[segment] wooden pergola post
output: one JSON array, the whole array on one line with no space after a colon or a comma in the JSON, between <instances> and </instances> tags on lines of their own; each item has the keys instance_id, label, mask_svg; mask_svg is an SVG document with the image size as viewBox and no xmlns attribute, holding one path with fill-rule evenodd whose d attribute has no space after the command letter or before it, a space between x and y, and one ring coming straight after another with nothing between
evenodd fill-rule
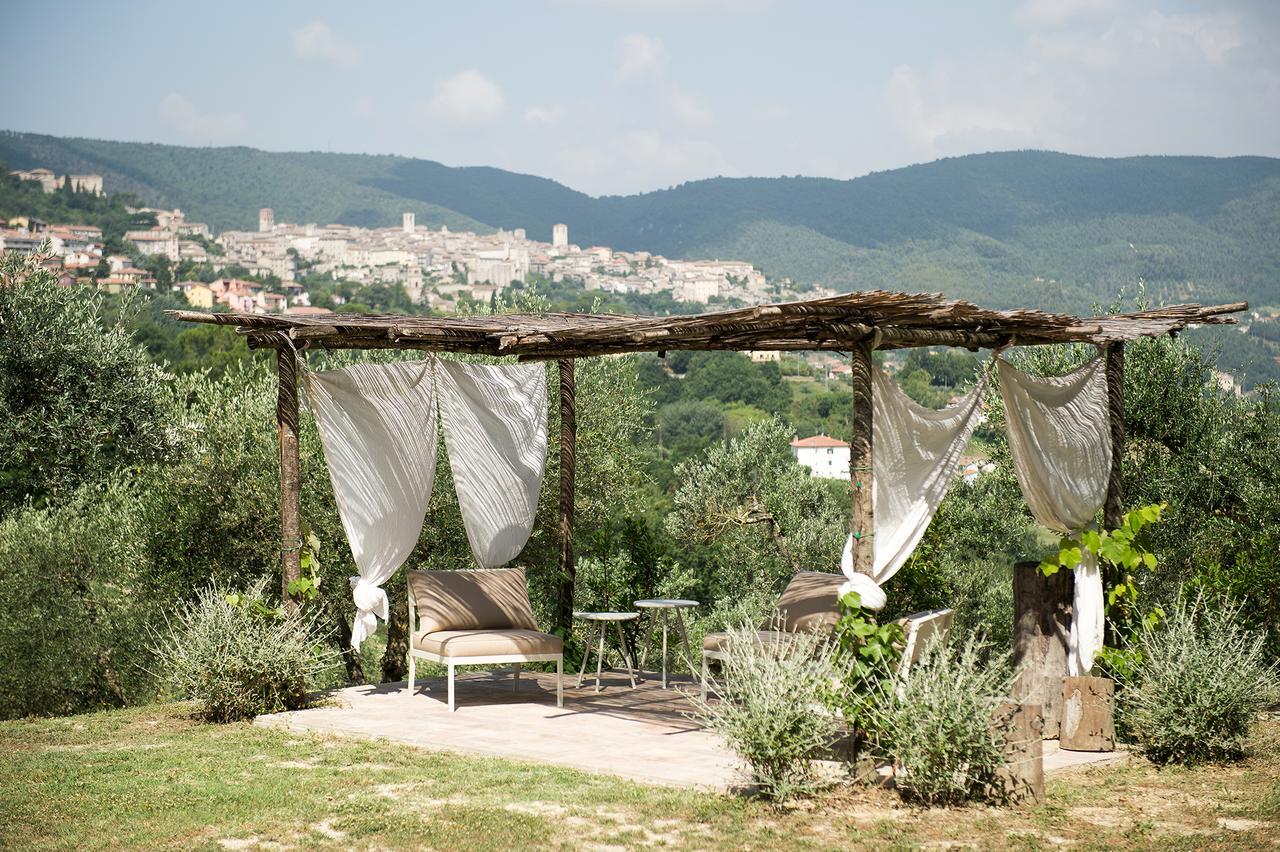
<instances>
[{"instance_id":1,"label":"wooden pergola post","mask_svg":"<svg viewBox=\"0 0 1280 852\"><path fill-rule=\"evenodd\" d=\"M300 560L301 537L300 528L300 471L298 435L297 359L293 348L286 344L276 348L278 378L277 419L280 455L280 503L281 525L280 551L281 565L281 594L285 609L297 610L298 601L288 593L289 583L301 577Z\"/></svg>"},{"instance_id":2,"label":"wooden pergola post","mask_svg":"<svg viewBox=\"0 0 1280 852\"><path fill-rule=\"evenodd\" d=\"M1124 421L1124 342L1115 342L1106 345L1106 374L1110 430L1111 468L1104 506L1104 523L1108 529L1118 528L1123 518L1123 463L1125 428Z\"/></svg>"},{"instance_id":3,"label":"wooden pergola post","mask_svg":"<svg viewBox=\"0 0 1280 852\"><path fill-rule=\"evenodd\" d=\"M872 457L873 447L873 434L872 343L865 340L854 345L851 355L851 371L853 402L852 417L852 433L850 445L850 478L852 490L851 524L853 566L856 571L869 575L873 574L873 558L874 516L872 495L873 479Z\"/></svg>"},{"instance_id":4,"label":"wooden pergola post","mask_svg":"<svg viewBox=\"0 0 1280 852\"><path fill-rule=\"evenodd\" d=\"M1107 529L1115 529L1121 525L1124 513L1123 466L1125 428L1124 417L1124 342L1114 342L1107 345L1105 350L1110 436L1111 465L1104 505L1104 524ZM1113 626L1105 621L1104 635L1106 644L1114 646L1117 640ZM1104 566L1103 582L1105 588L1118 580L1113 571L1108 575Z\"/></svg>"},{"instance_id":5,"label":"wooden pergola post","mask_svg":"<svg viewBox=\"0 0 1280 852\"><path fill-rule=\"evenodd\" d=\"M572 626L575 577L576 573L574 546L576 452L576 390L573 358L565 358L557 361L560 391L560 458L559 479L560 581L556 625L567 633Z\"/></svg>"}]
</instances>

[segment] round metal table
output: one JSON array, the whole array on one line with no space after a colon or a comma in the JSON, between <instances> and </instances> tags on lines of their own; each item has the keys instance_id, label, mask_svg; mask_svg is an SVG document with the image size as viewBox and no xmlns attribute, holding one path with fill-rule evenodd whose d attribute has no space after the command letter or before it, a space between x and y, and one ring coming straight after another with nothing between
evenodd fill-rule
<instances>
[{"instance_id":1,"label":"round metal table","mask_svg":"<svg viewBox=\"0 0 1280 852\"><path fill-rule=\"evenodd\" d=\"M699 601L684 599L646 599L634 601L634 605L641 610L651 610L661 614L661 618L653 616L649 637L651 641L661 620L662 637L661 681L663 689L667 688L667 677L669 612L674 612L676 625L683 642L687 660L692 668L693 658L687 633L681 613L681 609L699 606ZM643 672L649 642L646 641L641 652L640 668Z\"/></svg>"},{"instance_id":2,"label":"round metal table","mask_svg":"<svg viewBox=\"0 0 1280 852\"><path fill-rule=\"evenodd\" d=\"M591 637L594 625L598 625L599 638L597 652L597 665L595 691L600 692L605 638L608 623L613 622L617 630L619 649L627 668L632 689L636 687L635 674L627 650L621 622L639 619L640 612L602 612L574 611L574 617L587 621L587 628L584 657L580 667L577 687L581 688L591 652Z\"/></svg>"}]
</instances>

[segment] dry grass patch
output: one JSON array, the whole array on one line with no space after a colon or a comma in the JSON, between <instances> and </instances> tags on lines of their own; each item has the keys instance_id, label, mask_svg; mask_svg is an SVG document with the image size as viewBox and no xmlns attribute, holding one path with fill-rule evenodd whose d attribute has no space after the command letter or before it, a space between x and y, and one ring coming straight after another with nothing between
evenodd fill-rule
<instances>
[{"instance_id":1,"label":"dry grass patch","mask_svg":"<svg viewBox=\"0 0 1280 852\"><path fill-rule=\"evenodd\" d=\"M982 807L931 809L904 806L892 791L874 788L842 789L780 808L752 800L647 786L560 768L420 750L379 742L291 735L242 724L216 726L194 723L184 708L171 705L62 719L0 723L0 747L6 755L5 773L0 773L0 848L418 848L488 849L665 848L714 849L946 848L1047 849L1066 845L1078 848L1273 848L1280 839L1280 760L1274 744L1280 724L1270 722L1254 756L1242 764L1196 769L1158 769L1138 759L1126 766L1087 769L1052 781L1046 805L1016 810Z\"/></svg>"}]
</instances>

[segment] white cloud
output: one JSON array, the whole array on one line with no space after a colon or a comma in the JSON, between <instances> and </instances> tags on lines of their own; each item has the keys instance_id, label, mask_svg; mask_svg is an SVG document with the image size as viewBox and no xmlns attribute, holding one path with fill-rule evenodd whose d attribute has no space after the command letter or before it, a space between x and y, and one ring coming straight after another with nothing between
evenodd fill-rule
<instances>
[{"instance_id":1,"label":"white cloud","mask_svg":"<svg viewBox=\"0 0 1280 852\"><path fill-rule=\"evenodd\" d=\"M571 147L560 153L560 178L568 184L588 192L601 193L636 192L718 175L737 175L737 170L715 144L705 140L669 139L656 130L646 129L629 132L604 140L602 144Z\"/></svg>"},{"instance_id":2,"label":"white cloud","mask_svg":"<svg viewBox=\"0 0 1280 852\"><path fill-rule=\"evenodd\" d=\"M665 49L661 40L633 32L621 39L618 46L618 71L621 76L631 78L643 76L661 71L665 65L666 57Z\"/></svg>"},{"instance_id":3,"label":"white cloud","mask_svg":"<svg viewBox=\"0 0 1280 852\"><path fill-rule=\"evenodd\" d=\"M551 124L557 122L563 117L564 111L560 105L532 105L524 111L524 119L530 123L541 124Z\"/></svg>"},{"instance_id":4,"label":"white cloud","mask_svg":"<svg viewBox=\"0 0 1280 852\"><path fill-rule=\"evenodd\" d=\"M427 106L427 111L433 118L460 125L485 123L498 119L505 109L505 100L501 90L489 77L477 70L469 69L457 73L436 84L433 96Z\"/></svg>"},{"instance_id":5,"label":"white cloud","mask_svg":"<svg viewBox=\"0 0 1280 852\"><path fill-rule=\"evenodd\" d=\"M181 134L194 140L207 142L228 140L234 138L245 126L245 122L241 115L234 113L219 114L201 113L189 99L175 93L170 93L161 100L158 107L158 117L161 122L175 129Z\"/></svg>"},{"instance_id":6,"label":"white cloud","mask_svg":"<svg viewBox=\"0 0 1280 852\"><path fill-rule=\"evenodd\" d=\"M356 99L352 106L351 112L354 117L364 119L369 119L376 116L377 110L372 98L367 95L362 95Z\"/></svg>"},{"instance_id":7,"label":"white cloud","mask_svg":"<svg viewBox=\"0 0 1280 852\"><path fill-rule=\"evenodd\" d=\"M362 59L362 51L359 47L340 41L326 22L318 20L310 23L292 32L292 41L295 55L304 59L319 59L329 62L339 69L348 70L358 65Z\"/></svg>"},{"instance_id":8,"label":"white cloud","mask_svg":"<svg viewBox=\"0 0 1280 852\"><path fill-rule=\"evenodd\" d=\"M709 111L703 107L696 96L692 93L677 89L673 89L668 96L668 105L675 118L682 124L688 127L704 127L712 123L712 117Z\"/></svg>"},{"instance_id":9,"label":"white cloud","mask_svg":"<svg viewBox=\"0 0 1280 852\"><path fill-rule=\"evenodd\" d=\"M901 65L894 70L884 90L883 100L897 127L919 154L929 158L976 151L1052 146L1056 136L1054 129L1056 110L1054 93L1031 71L1020 77L1006 75L996 91L977 90L973 80L962 80L942 69L922 78L911 66Z\"/></svg>"},{"instance_id":10,"label":"white cloud","mask_svg":"<svg viewBox=\"0 0 1280 852\"><path fill-rule=\"evenodd\" d=\"M1018 11L1018 17L1027 23L1036 26L1054 26L1062 24L1070 19L1115 11L1118 5L1117 0L1028 0Z\"/></svg>"},{"instance_id":11,"label":"white cloud","mask_svg":"<svg viewBox=\"0 0 1280 852\"><path fill-rule=\"evenodd\" d=\"M1242 44L1243 36L1239 19L1229 13L1207 14L1165 14L1158 11L1151 11L1143 19L1140 26L1147 39L1153 46L1160 47L1164 38L1180 39L1191 45L1212 63L1220 63L1228 52Z\"/></svg>"},{"instance_id":12,"label":"white cloud","mask_svg":"<svg viewBox=\"0 0 1280 852\"><path fill-rule=\"evenodd\" d=\"M1121 63L1122 52L1114 37L1114 30L1099 36L1089 33L1070 32L1066 33L1034 34L1029 38L1028 47L1030 53L1038 59L1067 61L1090 69L1114 68Z\"/></svg>"}]
</instances>

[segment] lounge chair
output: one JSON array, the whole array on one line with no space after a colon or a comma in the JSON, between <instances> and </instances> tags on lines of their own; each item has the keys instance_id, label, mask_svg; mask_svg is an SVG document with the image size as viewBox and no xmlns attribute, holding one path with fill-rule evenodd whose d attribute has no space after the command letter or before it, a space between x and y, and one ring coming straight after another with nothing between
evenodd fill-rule
<instances>
[{"instance_id":1,"label":"lounge chair","mask_svg":"<svg viewBox=\"0 0 1280 852\"><path fill-rule=\"evenodd\" d=\"M415 682L415 660L419 658L448 665L447 703L450 712L455 711L455 667L459 665L515 663L513 688L518 689L521 663L552 661L556 662L557 706L563 706L563 643L560 637L538 631L528 596L524 568L450 571L407 571L410 642L408 657L408 691L412 694Z\"/></svg>"},{"instance_id":2,"label":"lounge chair","mask_svg":"<svg viewBox=\"0 0 1280 852\"><path fill-rule=\"evenodd\" d=\"M798 632L817 632L830 635L839 619L838 589L846 580L845 575L820 572L798 572L792 578L775 605L773 616L757 632L757 639L763 645L787 643ZM712 633L705 636L703 641L701 691L705 700L710 660L722 661L726 659L731 633Z\"/></svg>"}]
</instances>

